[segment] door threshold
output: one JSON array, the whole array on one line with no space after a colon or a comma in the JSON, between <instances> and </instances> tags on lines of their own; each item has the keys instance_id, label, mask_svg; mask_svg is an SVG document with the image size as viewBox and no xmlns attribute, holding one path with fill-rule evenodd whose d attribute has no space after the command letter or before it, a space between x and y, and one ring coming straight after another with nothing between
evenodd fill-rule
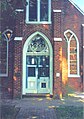
<instances>
[{"instance_id":1,"label":"door threshold","mask_svg":"<svg viewBox=\"0 0 84 119\"><path fill-rule=\"evenodd\" d=\"M29 93L21 96L23 97L21 98L27 98L28 97L29 98L34 97L38 98L39 97L45 97L43 98L48 97L54 97L49 94L33 94Z\"/></svg>"}]
</instances>

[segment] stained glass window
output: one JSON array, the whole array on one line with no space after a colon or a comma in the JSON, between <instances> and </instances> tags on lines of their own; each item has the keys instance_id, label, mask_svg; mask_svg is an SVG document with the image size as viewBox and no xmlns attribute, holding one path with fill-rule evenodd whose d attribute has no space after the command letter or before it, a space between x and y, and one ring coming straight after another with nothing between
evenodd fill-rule
<instances>
[{"instance_id":1,"label":"stained glass window","mask_svg":"<svg viewBox=\"0 0 84 119\"><path fill-rule=\"evenodd\" d=\"M75 39L75 37L72 37L71 41L70 42L70 74L77 74L77 43Z\"/></svg>"},{"instance_id":2,"label":"stained glass window","mask_svg":"<svg viewBox=\"0 0 84 119\"><path fill-rule=\"evenodd\" d=\"M67 44L68 48L67 46L68 60L68 76L79 76L79 43L77 38L75 34L71 31L67 31L66 33L65 31L65 38L67 42L68 46Z\"/></svg>"},{"instance_id":3,"label":"stained glass window","mask_svg":"<svg viewBox=\"0 0 84 119\"><path fill-rule=\"evenodd\" d=\"M47 44L43 38L39 35L37 35L37 36L33 38L30 42L28 46L28 52L49 52L49 49Z\"/></svg>"}]
</instances>

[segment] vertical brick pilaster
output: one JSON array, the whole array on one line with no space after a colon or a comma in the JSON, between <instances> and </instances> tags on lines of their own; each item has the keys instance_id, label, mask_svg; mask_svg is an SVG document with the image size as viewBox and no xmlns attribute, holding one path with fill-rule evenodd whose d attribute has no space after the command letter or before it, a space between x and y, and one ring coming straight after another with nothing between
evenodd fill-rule
<instances>
[{"instance_id":1,"label":"vertical brick pilaster","mask_svg":"<svg viewBox=\"0 0 84 119\"><path fill-rule=\"evenodd\" d=\"M54 36L54 40L56 37L56 41L54 41L54 97L55 95L60 97L61 99L62 93L62 41L60 41L61 35L61 10L53 10L54 14L53 12L53 23L54 23L53 27L54 31L53 29L54 34L53 32Z\"/></svg>"},{"instance_id":2,"label":"vertical brick pilaster","mask_svg":"<svg viewBox=\"0 0 84 119\"><path fill-rule=\"evenodd\" d=\"M13 82L13 97L16 98L21 98L21 94L22 90L21 92L22 88L22 42L20 41L15 41L14 54L15 58L14 56L14 69Z\"/></svg>"},{"instance_id":3,"label":"vertical brick pilaster","mask_svg":"<svg viewBox=\"0 0 84 119\"><path fill-rule=\"evenodd\" d=\"M62 42L54 42L54 95L58 95L60 97L62 93Z\"/></svg>"},{"instance_id":4,"label":"vertical brick pilaster","mask_svg":"<svg viewBox=\"0 0 84 119\"><path fill-rule=\"evenodd\" d=\"M61 11L59 10L54 10L53 13L54 11L53 16L53 20L54 24L53 22L54 26L53 30L54 32L54 37L56 37L60 38L61 36Z\"/></svg>"},{"instance_id":5,"label":"vertical brick pilaster","mask_svg":"<svg viewBox=\"0 0 84 119\"><path fill-rule=\"evenodd\" d=\"M18 12L16 18L16 26L15 33L17 37L18 35L18 37L23 35L23 31L24 19L24 13L22 12Z\"/></svg>"},{"instance_id":6,"label":"vertical brick pilaster","mask_svg":"<svg viewBox=\"0 0 84 119\"><path fill-rule=\"evenodd\" d=\"M17 38L18 37L23 37L23 32L24 18L24 12L17 12L16 21L16 28L15 32L16 36L16 40L14 42L14 67L13 82L13 97L16 98L21 98L22 94L22 41L18 41Z\"/></svg>"}]
</instances>

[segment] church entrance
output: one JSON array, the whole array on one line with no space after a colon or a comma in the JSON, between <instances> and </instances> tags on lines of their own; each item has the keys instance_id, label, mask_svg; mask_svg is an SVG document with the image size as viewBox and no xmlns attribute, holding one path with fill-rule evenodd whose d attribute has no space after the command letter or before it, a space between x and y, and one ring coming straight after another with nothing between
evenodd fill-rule
<instances>
[{"instance_id":1,"label":"church entrance","mask_svg":"<svg viewBox=\"0 0 84 119\"><path fill-rule=\"evenodd\" d=\"M42 35L38 34L35 35L35 36L31 38L31 41L30 39L27 45L25 50L25 46L23 50L23 56L24 54L23 59L23 94L31 93L44 94L50 94L54 93L52 91L53 84L52 86L53 82L52 80L53 78L52 61L52 55L51 57L52 53L51 53L52 47L50 50L50 48L47 41L45 39Z\"/></svg>"},{"instance_id":2,"label":"church entrance","mask_svg":"<svg viewBox=\"0 0 84 119\"><path fill-rule=\"evenodd\" d=\"M50 85L50 78L49 73L50 75L49 66L49 57L48 55L44 55L38 56L40 55L35 56L37 55L33 56L28 56L28 55L26 56L27 60L26 69L27 67L26 72L27 70L26 75L26 88L28 89L28 93L49 93Z\"/></svg>"}]
</instances>

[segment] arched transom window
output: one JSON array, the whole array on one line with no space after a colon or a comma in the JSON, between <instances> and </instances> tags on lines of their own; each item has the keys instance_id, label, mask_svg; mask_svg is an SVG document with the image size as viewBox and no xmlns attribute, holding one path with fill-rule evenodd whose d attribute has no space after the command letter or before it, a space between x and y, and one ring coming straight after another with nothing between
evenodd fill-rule
<instances>
[{"instance_id":1,"label":"arched transom window","mask_svg":"<svg viewBox=\"0 0 84 119\"><path fill-rule=\"evenodd\" d=\"M49 54L49 50L48 46L46 42L41 36L37 34L29 43L27 52L34 53L36 52L39 53Z\"/></svg>"},{"instance_id":2,"label":"arched transom window","mask_svg":"<svg viewBox=\"0 0 84 119\"><path fill-rule=\"evenodd\" d=\"M76 77L79 76L79 44L78 40L76 36L72 31L69 30L65 32L64 35L67 42L67 49L68 63L68 76Z\"/></svg>"}]
</instances>

